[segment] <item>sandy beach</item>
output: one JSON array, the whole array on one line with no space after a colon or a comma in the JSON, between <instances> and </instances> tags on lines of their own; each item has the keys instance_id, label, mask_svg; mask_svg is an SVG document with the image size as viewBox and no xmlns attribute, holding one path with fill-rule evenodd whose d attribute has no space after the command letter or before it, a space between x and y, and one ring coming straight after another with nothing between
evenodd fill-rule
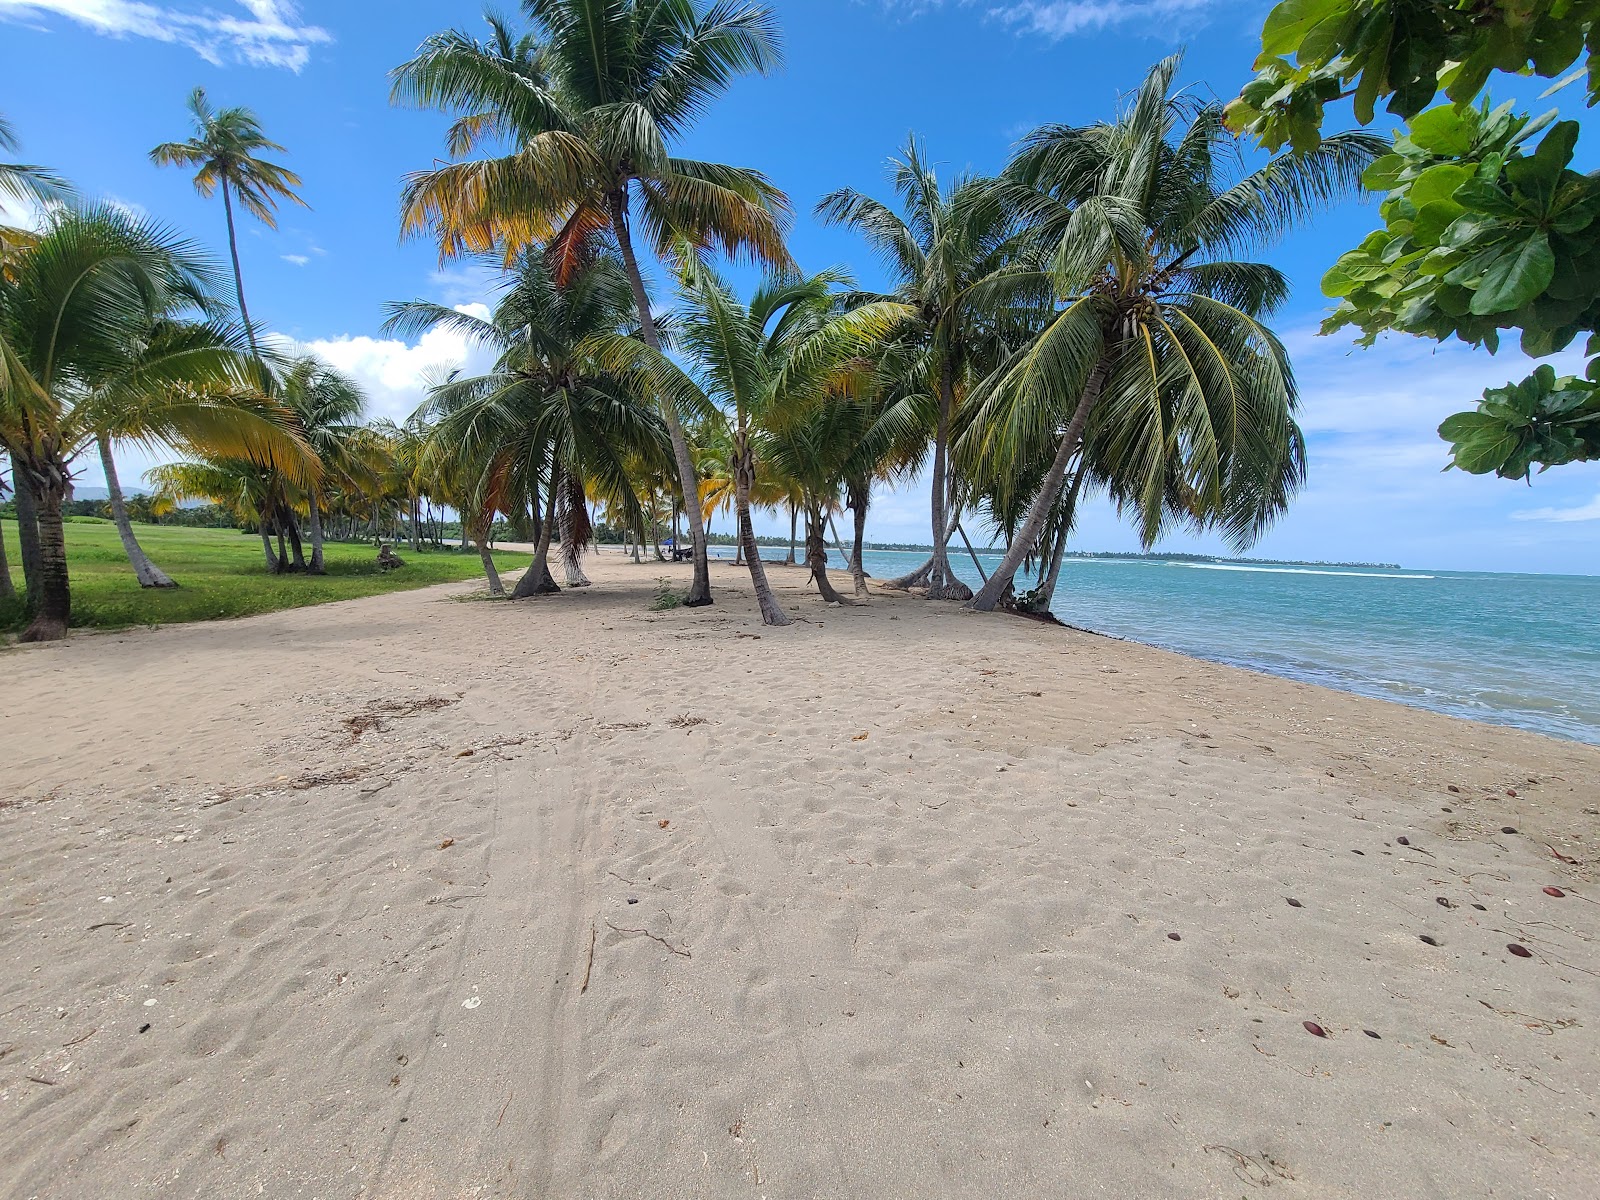
<instances>
[{"instance_id":1,"label":"sandy beach","mask_svg":"<svg viewBox=\"0 0 1600 1200\"><path fill-rule=\"evenodd\" d=\"M96 635L2 653L0 820L0 1195L12 1200L112 1197L501 1198L1216 1197L1594 1197L1600 1193L1600 749L1452 719L1030 622L877 591L866 605L828 609L790 568L771 572L795 627L763 630L742 568L714 563L714 609L650 611L658 578L686 581L688 566L627 563L610 553L585 564L597 586L528 603L482 603L458 585L235 621Z\"/></svg>"}]
</instances>

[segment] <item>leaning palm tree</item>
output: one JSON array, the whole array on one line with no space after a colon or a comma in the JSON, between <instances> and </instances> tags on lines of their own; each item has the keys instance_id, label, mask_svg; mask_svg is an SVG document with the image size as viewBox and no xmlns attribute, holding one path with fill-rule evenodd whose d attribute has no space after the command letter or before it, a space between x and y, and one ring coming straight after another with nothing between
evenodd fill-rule
<instances>
[{"instance_id":1,"label":"leaning palm tree","mask_svg":"<svg viewBox=\"0 0 1600 1200\"><path fill-rule=\"evenodd\" d=\"M791 271L770 275L747 304L741 304L724 281L706 267L686 271L677 318L677 346L690 365L686 368L650 347L613 340L607 348L612 362L631 354L642 364L669 407L699 414L707 423L724 424L740 543L746 560L764 624L783 627L791 623L771 591L753 529L751 504L758 477L759 443L764 433L785 423L802 421L807 411L825 403L830 385L855 357L875 346L909 315L905 306L888 300L841 311L833 290L849 280L837 271L807 277ZM820 498L815 496L807 513L816 513ZM830 592L824 572L818 586Z\"/></svg>"},{"instance_id":2,"label":"leaning palm tree","mask_svg":"<svg viewBox=\"0 0 1600 1200\"><path fill-rule=\"evenodd\" d=\"M933 554L921 568L894 582L895 587L926 586L928 598L970 599L971 591L950 569L947 546L956 522L958 481L949 467L950 434L967 394L999 359L1003 335L1034 323L1047 296L1037 272L1018 262L1013 213L1000 203L988 180L965 176L942 185L920 142L913 137L890 166L890 179L900 199L901 212L852 189L839 189L816 206L820 218L858 231L885 264L895 285L890 297L915 311L900 333L903 395L895 413L885 415L900 426L920 425L933 440L931 490Z\"/></svg>"},{"instance_id":3,"label":"leaning palm tree","mask_svg":"<svg viewBox=\"0 0 1600 1200\"><path fill-rule=\"evenodd\" d=\"M421 301L391 306L385 329L408 337L445 326L498 353L494 368L480 376L454 376L433 388L422 413L435 423L418 459L425 470L448 470L471 481L469 512L514 511L525 507L537 516L535 559L512 593L516 599L559 589L548 573L548 552L557 540L571 567L592 535L585 488L591 482L617 507L637 520L640 507L632 468L634 459L665 461L667 438L638 371L610 369L588 349L598 338L619 337L633 344L633 294L622 265L608 252L586 259L559 284L549 254L531 249L520 256L506 292L488 321L446 307Z\"/></svg>"},{"instance_id":4,"label":"leaning palm tree","mask_svg":"<svg viewBox=\"0 0 1600 1200\"><path fill-rule=\"evenodd\" d=\"M23 639L48 640L64 636L70 619L70 588L61 510L74 455L98 429L97 408L109 389L142 397L151 405L138 429L170 442L191 435L244 454L277 454L303 477L311 471L297 438L268 411L246 421L232 414L224 428L212 406L197 402L184 412L188 399L249 390L252 379L241 371L245 355L214 352L144 356L130 369L130 349L147 343L151 326L186 302L202 307L213 292L216 274L199 252L167 230L113 207L53 210L36 244L16 259L14 277L0 280L0 442L11 456L19 499L25 494L26 519L21 523L25 565L34 564L27 586L35 616Z\"/></svg>"},{"instance_id":5,"label":"leaning palm tree","mask_svg":"<svg viewBox=\"0 0 1600 1200\"><path fill-rule=\"evenodd\" d=\"M1018 568L1035 553L1065 486L1069 467L1085 445L1106 457L1095 469L1113 482L1113 495L1136 512L1147 545L1174 519L1218 529L1236 546L1250 545L1284 508L1304 473L1294 382L1286 351L1264 321L1288 295L1288 281L1276 268L1232 257L1279 236L1308 214L1359 188L1360 173L1381 149L1380 140L1363 134L1330 137L1312 154L1281 157L1246 173L1224 127L1221 106L1172 90L1179 58L1157 63L1116 122L1083 128L1045 127L1028 138L1006 175L1005 198L1041 245L1058 305L1044 329L982 387L961 446L961 459L993 481L1038 479L1001 563L970 603L988 611L1009 591Z\"/></svg>"},{"instance_id":6,"label":"leaning palm tree","mask_svg":"<svg viewBox=\"0 0 1600 1200\"><path fill-rule=\"evenodd\" d=\"M633 293L643 340L653 351L662 349L635 243L638 234L659 257L715 247L772 264L788 263L782 237L788 202L764 176L752 170L672 156L669 148L738 74L769 71L778 61L776 22L767 6L723 0L708 8L701 0L523 0L535 33L518 37L493 18L488 43L456 31L436 34L393 75L395 100L460 113L450 132L450 151L460 158L489 143L509 150L497 157L452 163L410 176L403 199L403 227L409 235L432 229L444 255L497 250L510 257L531 245L548 245L558 279L564 279L596 234L607 230L614 237ZM712 603L703 523L696 504L686 505L695 553L694 581L684 603L692 606ZM679 414L666 406L661 413L669 432L682 496L693 497L698 485Z\"/></svg>"},{"instance_id":7,"label":"leaning palm tree","mask_svg":"<svg viewBox=\"0 0 1600 1200\"><path fill-rule=\"evenodd\" d=\"M282 432L292 454L301 453L286 430L289 415L258 392L246 339L240 327L163 316L143 329L129 329L122 343L122 363L105 363L95 377L79 380L85 387L75 404L70 425L93 439L105 478L113 521L141 588L172 588L178 584L146 555L134 531L116 465L113 443L130 442L147 447L167 446L190 452L237 450L242 445L241 431L254 430L258 435ZM206 386L205 380L230 380L229 387Z\"/></svg>"},{"instance_id":8,"label":"leaning palm tree","mask_svg":"<svg viewBox=\"0 0 1600 1200\"><path fill-rule=\"evenodd\" d=\"M262 152L284 152L286 148L266 138L256 114L246 107L213 108L202 88L196 88L186 104L193 118L194 134L186 141L162 143L149 152L154 164L196 168L194 189L206 199L220 189L223 198L238 307L255 350L255 335L247 307L238 250L233 201L235 195L244 209L270 228L276 228L276 212L280 200L305 206L305 201L294 191L303 183L295 172L261 157Z\"/></svg>"}]
</instances>

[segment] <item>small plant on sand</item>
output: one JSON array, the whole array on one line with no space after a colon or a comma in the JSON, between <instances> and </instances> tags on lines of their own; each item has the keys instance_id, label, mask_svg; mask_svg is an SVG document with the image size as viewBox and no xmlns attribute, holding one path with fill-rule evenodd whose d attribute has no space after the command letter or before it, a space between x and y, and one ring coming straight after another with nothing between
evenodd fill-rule
<instances>
[{"instance_id":1,"label":"small plant on sand","mask_svg":"<svg viewBox=\"0 0 1600 1200\"><path fill-rule=\"evenodd\" d=\"M664 611L677 608L682 606L684 598L673 590L669 579L662 577L658 581L655 597L650 605L651 611Z\"/></svg>"}]
</instances>

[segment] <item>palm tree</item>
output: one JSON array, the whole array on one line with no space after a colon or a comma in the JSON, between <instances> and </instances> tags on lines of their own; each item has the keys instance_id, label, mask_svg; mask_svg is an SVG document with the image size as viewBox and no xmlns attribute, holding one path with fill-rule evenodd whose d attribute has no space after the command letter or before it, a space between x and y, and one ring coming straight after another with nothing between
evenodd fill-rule
<instances>
[{"instance_id":1,"label":"palm tree","mask_svg":"<svg viewBox=\"0 0 1600 1200\"><path fill-rule=\"evenodd\" d=\"M443 256L497 250L510 257L533 244L548 244L556 277L564 279L595 235L607 229L614 236L634 296L643 340L654 351L662 348L634 241L638 231L659 257L715 247L772 264L788 264L782 233L788 202L766 178L752 170L672 156L668 144L685 136L699 114L741 73L769 71L778 61L776 21L767 6L724 0L709 8L699 0L523 0L536 34L515 37L494 18L488 43L454 31L434 35L394 75L394 99L462 114L450 130L450 151L458 158L491 141L509 145L509 154L474 161L456 162L410 176L402 203L406 232L435 231ZM684 604L712 604L703 524L697 505L686 505L695 551L694 581ZM678 412L663 408L683 497L697 492L693 461Z\"/></svg>"},{"instance_id":2,"label":"palm tree","mask_svg":"<svg viewBox=\"0 0 1600 1200\"><path fill-rule=\"evenodd\" d=\"M274 391L292 414L299 433L322 465L324 473L347 477L363 469L358 450L360 439L360 419L365 407L365 398L358 383L309 353L293 357L274 378ZM312 548L307 570L312 574L325 574L322 486L312 482L305 497Z\"/></svg>"},{"instance_id":3,"label":"palm tree","mask_svg":"<svg viewBox=\"0 0 1600 1200\"><path fill-rule=\"evenodd\" d=\"M830 387L850 360L876 344L909 315L903 305L886 301L841 311L833 289L848 279L837 271L805 277L794 272L776 272L765 281L747 304L740 304L727 284L704 266L686 271L677 318L677 347L691 363L687 370L648 346L611 344L613 359L632 352L642 361L669 408L700 414L704 421L723 424L734 488L738 535L765 625L785 626L791 623L771 591L753 529L751 500L757 481L760 440L770 431L805 419L806 412L824 403ZM819 498L812 494L808 510L820 528ZM831 592L824 572L818 581L826 596Z\"/></svg>"},{"instance_id":4,"label":"palm tree","mask_svg":"<svg viewBox=\"0 0 1600 1200\"><path fill-rule=\"evenodd\" d=\"M238 106L215 110L201 87L194 90L186 104L194 120L194 135L186 141L160 144L149 153L153 163L197 168L193 186L202 198L209 198L220 188L224 203L238 308L249 334L252 350L256 349L255 334L246 303L238 250L233 203L235 194L244 209L270 228L276 228L276 209L281 200L307 206L295 190L303 184L297 173L261 157L262 152L285 152L285 148L267 138L254 111Z\"/></svg>"},{"instance_id":5,"label":"palm tree","mask_svg":"<svg viewBox=\"0 0 1600 1200\"><path fill-rule=\"evenodd\" d=\"M455 376L433 388L423 412L436 423L420 458L424 466L446 463L475 482L469 511L512 511L525 506L538 516L536 558L514 591L514 599L559 589L548 572L548 553L557 535L570 564L592 535L585 486L591 482L636 520L639 509L631 459L665 460L666 436L639 373L609 368L594 357L589 346L609 336L631 341L635 312L631 286L618 259L605 252L574 266L565 283L559 285L549 254L529 249L520 256L506 291L488 322L443 306L420 301L392 306L384 329L410 338L436 327L448 327L499 353L494 369L482 376Z\"/></svg>"},{"instance_id":6,"label":"palm tree","mask_svg":"<svg viewBox=\"0 0 1600 1200\"><path fill-rule=\"evenodd\" d=\"M1276 268L1231 257L1240 250L1271 240L1320 207L1358 190L1360 173L1383 145L1365 133L1331 137L1313 154L1284 156L1246 173L1224 127L1221 106L1172 91L1179 57L1157 63L1118 120L1085 128L1045 127L1029 137L1007 173L1003 195L1047 255L1058 307L1041 332L981 389L960 451L972 469L1002 480L1031 478L1030 464L1045 464L1001 563L970 604L988 611L1007 593L1022 562L1034 554L1063 490L1070 463L1087 446L1117 499L1136 510L1147 545L1172 518L1219 528L1235 546L1249 545L1282 510L1303 475L1303 449L1293 415L1297 396L1287 353L1263 320L1287 297L1288 281Z\"/></svg>"},{"instance_id":7,"label":"palm tree","mask_svg":"<svg viewBox=\"0 0 1600 1200\"><path fill-rule=\"evenodd\" d=\"M205 449L225 451L239 447L241 429L252 428L269 435L287 424L287 414L256 392L246 340L240 328L180 319L169 313L143 329L129 329L122 344L123 362L103 365L99 378L79 381L88 386L75 405L71 425L86 431L95 443L108 489L110 512L140 587L176 588L174 580L150 560L136 538L117 471L113 442L130 441L148 446L167 445L195 452ZM233 380L229 387L196 387L194 380Z\"/></svg>"},{"instance_id":8,"label":"palm tree","mask_svg":"<svg viewBox=\"0 0 1600 1200\"><path fill-rule=\"evenodd\" d=\"M144 354L141 349L157 342L149 332L163 317L186 304L204 308L216 274L194 248L163 228L104 205L82 210L63 208L52 211L36 244L18 256L13 278L0 280L0 442L12 458L23 537L35 545L24 557L34 618L23 639L48 640L64 636L70 619L70 587L61 512L73 457L101 426L108 397L142 399L144 414L123 428L168 442L190 436L243 453L278 454L303 476L315 469L291 452L302 449L290 431L267 410L243 420L236 410L223 419L206 397L247 391L253 380L241 372L242 354L218 352L213 344L200 353Z\"/></svg>"},{"instance_id":9,"label":"palm tree","mask_svg":"<svg viewBox=\"0 0 1600 1200\"><path fill-rule=\"evenodd\" d=\"M998 361L1001 333L1035 316L1042 294L1036 272L1019 269L1013 237L1015 223L986 180L964 176L942 186L921 145L914 137L890 164L890 178L901 203L901 213L848 187L830 194L817 205L817 215L827 222L845 225L861 234L886 265L896 286L890 297L915 311L901 334L909 387L892 422L920 424L933 435L931 492L933 553L928 563L890 586L926 585L928 598L970 599L971 591L950 569L947 545L954 528L958 497L955 476L948 466L951 429L970 389Z\"/></svg>"}]
</instances>

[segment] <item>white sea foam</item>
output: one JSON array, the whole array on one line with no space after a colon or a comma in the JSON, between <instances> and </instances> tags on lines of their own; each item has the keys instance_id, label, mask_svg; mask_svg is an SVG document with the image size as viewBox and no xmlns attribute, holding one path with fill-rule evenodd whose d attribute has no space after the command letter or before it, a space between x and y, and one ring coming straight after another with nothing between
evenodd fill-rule
<instances>
[{"instance_id":1,"label":"white sea foam","mask_svg":"<svg viewBox=\"0 0 1600 1200\"><path fill-rule=\"evenodd\" d=\"M1258 573L1275 573L1393 579L1431 580L1436 576L1423 574L1401 574L1386 572L1363 572L1304 568L1252 566L1232 564L1220 564L1176 562L1168 565L1210 570Z\"/></svg>"}]
</instances>

